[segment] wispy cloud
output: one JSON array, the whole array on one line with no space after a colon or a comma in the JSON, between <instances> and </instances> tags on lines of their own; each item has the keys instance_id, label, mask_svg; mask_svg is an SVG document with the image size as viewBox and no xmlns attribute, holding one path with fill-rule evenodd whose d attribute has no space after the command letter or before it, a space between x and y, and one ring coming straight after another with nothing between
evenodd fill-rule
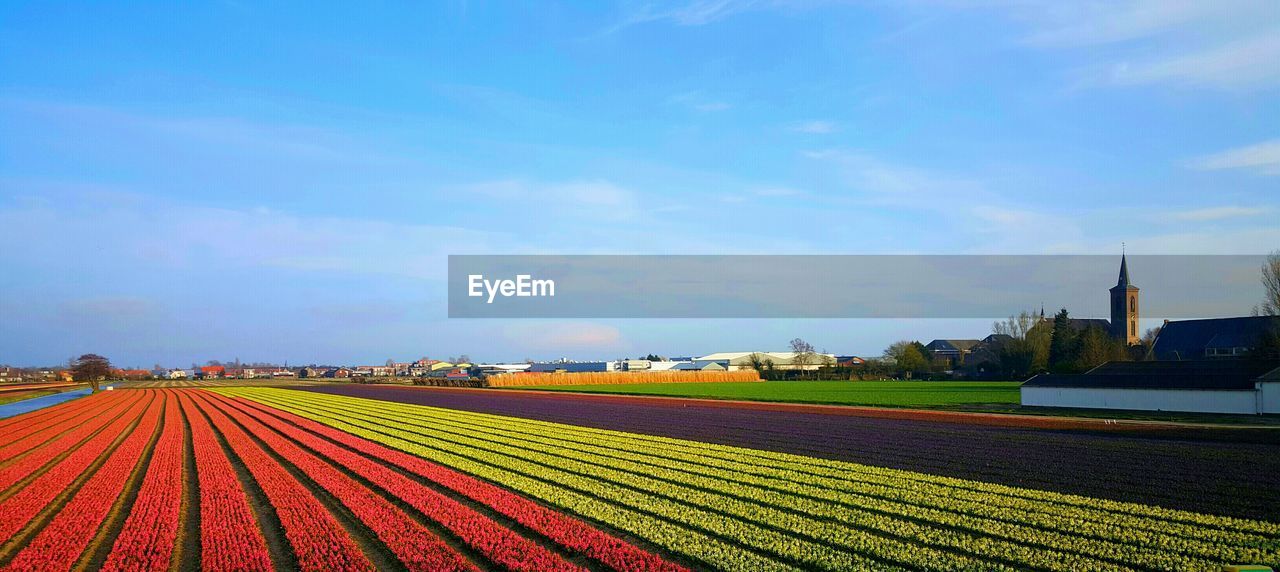
<instances>
[{"instance_id":1,"label":"wispy cloud","mask_svg":"<svg viewBox=\"0 0 1280 572\"><path fill-rule=\"evenodd\" d=\"M618 328L610 325L591 322L540 322L534 323L523 322L507 326L504 330L505 337L514 345L530 351L541 352L551 351L564 352L574 352L587 350L598 351L621 351L627 349L627 345Z\"/></svg>"},{"instance_id":2,"label":"wispy cloud","mask_svg":"<svg viewBox=\"0 0 1280 572\"><path fill-rule=\"evenodd\" d=\"M761 188L754 191L754 194L760 197L790 197L804 194L803 191L797 189L786 187L769 187L765 188Z\"/></svg>"},{"instance_id":3,"label":"wispy cloud","mask_svg":"<svg viewBox=\"0 0 1280 572\"><path fill-rule=\"evenodd\" d=\"M1201 222L1237 218L1252 217L1270 213L1272 209L1265 207L1219 206L1169 212L1164 214L1160 218L1171 221L1180 222Z\"/></svg>"},{"instance_id":4,"label":"wispy cloud","mask_svg":"<svg viewBox=\"0 0 1280 572\"><path fill-rule=\"evenodd\" d=\"M1021 43L1038 48L1072 50L1093 61L1077 70L1080 86L1123 86L1161 84L1236 90L1272 86L1280 82L1280 20L1272 0L1125 0L1102 2L1031 2L1009 1L946 5L954 7L976 7L1001 11L1028 29Z\"/></svg>"},{"instance_id":5,"label":"wispy cloud","mask_svg":"<svg viewBox=\"0 0 1280 572\"><path fill-rule=\"evenodd\" d=\"M679 0L674 2L658 3L642 3L625 10L617 22L603 30L603 34L615 33L629 27L652 22L667 22L680 26L701 26L711 24L746 12L770 10L777 11L792 11L813 8L831 4L846 3L850 0Z\"/></svg>"},{"instance_id":6,"label":"wispy cloud","mask_svg":"<svg viewBox=\"0 0 1280 572\"><path fill-rule=\"evenodd\" d=\"M378 153L338 132L309 125L263 122L236 116L164 115L136 112L125 109L88 104L32 100L0 99L0 110L37 118L52 129L73 129L80 133L112 133L115 137L144 141L160 141L165 148L216 148L225 153L293 161L351 164L356 163L383 165L395 163L397 159Z\"/></svg>"},{"instance_id":7,"label":"wispy cloud","mask_svg":"<svg viewBox=\"0 0 1280 572\"><path fill-rule=\"evenodd\" d=\"M724 101L710 97L698 91L693 91L676 94L668 98L668 103L681 106L699 112L718 112L730 109L732 105Z\"/></svg>"},{"instance_id":8,"label":"wispy cloud","mask_svg":"<svg viewBox=\"0 0 1280 572\"><path fill-rule=\"evenodd\" d=\"M707 24L767 3L759 0L693 0L695 1L657 6L645 3L627 11L619 21L605 30L605 34L616 32L631 26L652 22L667 21L683 26L698 26Z\"/></svg>"},{"instance_id":9,"label":"wispy cloud","mask_svg":"<svg viewBox=\"0 0 1280 572\"><path fill-rule=\"evenodd\" d=\"M1129 41L1166 33L1214 15L1222 9L1223 3L1212 0L1137 0L1131 1L1094 3L1081 2L1029 4L1012 4L1016 13L1042 23L1024 39L1031 45L1057 47L1083 47Z\"/></svg>"},{"instance_id":10,"label":"wispy cloud","mask_svg":"<svg viewBox=\"0 0 1280 572\"><path fill-rule=\"evenodd\" d=\"M810 134L828 134L833 133L839 129L835 122L823 120L812 120L790 124L788 129L794 132Z\"/></svg>"},{"instance_id":11,"label":"wispy cloud","mask_svg":"<svg viewBox=\"0 0 1280 572\"><path fill-rule=\"evenodd\" d=\"M1109 71L1105 79L1111 83L1120 85L1133 84L1169 83L1199 87L1215 87L1229 89L1243 89L1280 83L1280 26L1266 35L1246 38L1194 53L1173 55L1167 58L1116 63Z\"/></svg>"},{"instance_id":12,"label":"wispy cloud","mask_svg":"<svg viewBox=\"0 0 1280 572\"><path fill-rule=\"evenodd\" d=\"M1188 164L1193 168L1203 170L1243 169L1266 175L1280 175L1280 139L1274 139L1268 141L1228 150L1198 158Z\"/></svg>"},{"instance_id":13,"label":"wispy cloud","mask_svg":"<svg viewBox=\"0 0 1280 572\"><path fill-rule=\"evenodd\" d=\"M854 191L859 193L865 201L871 204L919 209L952 211L955 204L972 202L988 195L982 184L971 178L960 175L935 173L917 167L889 162L859 150L839 149L824 149L805 152L805 156L833 167L844 184Z\"/></svg>"},{"instance_id":14,"label":"wispy cloud","mask_svg":"<svg viewBox=\"0 0 1280 572\"><path fill-rule=\"evenodd\" d=\"M599 219L612 220L633 218L641 212L640 201L636 193L607 180L590 180L547 183L533 182L516 179L507 179L463 185L459 189L467 193L496 200L499 206L524 208L553 209L557 212L591 216Z\"/></svg>"}]
</instances>

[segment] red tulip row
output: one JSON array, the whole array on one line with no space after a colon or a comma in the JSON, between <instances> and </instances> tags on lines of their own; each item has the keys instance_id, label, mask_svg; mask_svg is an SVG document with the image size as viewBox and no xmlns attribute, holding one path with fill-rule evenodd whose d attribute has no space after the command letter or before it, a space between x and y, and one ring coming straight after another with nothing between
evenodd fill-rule
<instances>
[{"instance_id":1,"label":"red tulip row","mask_svg":"<svg viewBox=\"0 0 1280 572\"><path fill-rule=\"evenodd\" d=\"M33 423L42 422L49 419L66 415L95 404L112 395L104 392L99 394L64 402L0 420L0 433L8 434L9 430L15 427L24 427Z\"/></svg>"},{"instance_id":2,"label":"red tulip row","mask_svg":"<svg viewBox=\"0 0 1280 572\"><path fill-rule=\"evenodd\" d=\"M65 491L96 460L107 451L108 447L136 421L152 400L150 395L139 395L140 399L133 400L128 411L110 421L109 425L47 471L20 489L17 493L0 503L0 545L8 541L34 517L61 493ZM44 450L41 449L0 472L6 472L17 467ZM91 433L78 428L71 433ZM35 467L25 469L25 474L29 474ZM75 440L81 439L85 435L78 435Z\"/></svg>"},{"instance_id":3,"label":"red tulip row","mask_svg":"<svg viewBox=\"0 0 1280 572\"><path fill-rule=\"evenodd\" d=\"M578 566L571 564L550 550L520 535L461 503L364 456L292 426L276 418L246 407L244 403L217 396L214 400L245 426L266 426L357 474L382 489L390 493L448 529L491 561L508 569L532 571L583 570ZM255 433L268 442L284 440L266 431ZM311 476L317 475L309 468L303 468ZM285 445L292 449L298 448L290 444Z\"/></svg>"},{"instance_id":4,"label":"red tulip row","mask_svg":"<svg viewBox=\"0 0 1280 572\"><path fill-rule=\"evenodd\" d=\"M30 450L102 412L121 402L125 397L95 399L93 407L83 409L71 415L36 421L20 427L4 430L4 443L0 447L0 463L9 460Z\"/></svg>"},{"instance_id":5,"label":"red tulip row","mask_svg":"<svg viewBox=\"0 0 1280 572\"><path fill-rule=\"evenodd\" d=\"M215 407L201 406L213 424L223 436L235 455L239 457L269 500L280 520L285 534L297 557L299 569L319 571L354 570L374 570L373 566L340 524L319 499ZM214 527L218 523L206 523Z\"/></svg>"},{"instance_id":6,"label":"red tulip row","mask_svg":"<svg viewBox=\"0 0 1280 572\"><path fill-rule=\"evenodd\" d=\"M163 429L154 449L141 486L130 513L114 543L112 550L104 566L105 570L159 571L169 569L182 519L181 514L183 495L184 433L181 408L175 394L163 392L166 398Z\"/></svg>"},{"instance_id":7,"label":"red tulip row","mask_svg":"<svg viewBox=\"0 0 1280 572\"><path fill-rule=\"evenodd\" d=\"M0 469L0 490L4 490L25 478L51 461L68 452L82 446L83 442L116 418L125 416L124 413L131 405L135 405L142 395L133 395L131 399L120 400L113 403L109 408L78 426Z\"/></svg>"},{"instance_id":8,"label":"red tulip row","mask_svg":"<svg viewBox=\"0 0 1280 572\"><path fill-rule=\"evenodd\" d=\"M7 425L12 431L0 429L0 449L22 443L28 450L0 463L0 556L6 570L71 569L108 541L111 547L102 569L157 572L181 565L175 556L186 514L198 510L201 568L216 571L273 569L273 557L241 475L263 494L297 568L304 570L373 570L379 560L338 519L349 514L371 531L384 548L410 570L477 570L474 564L433 531L443 529L474 551L484 566L517 571L583 571L538 535L602 566L615 569L683 571L682 567L565 514L468 475L258 403L201 390L121 390L84 399L79 405ZM113 513L130 486L138 487L128 515ZM523 525L514 531L485 513L490 509ZM119 523L118 535L104 536L108 522ZM198 505L187 507L183 499L198 492ZM487 507L478 511L455 494ZM198 488L188 493L187 478L193 477ZM336 514L325 498L343 506ZM187 462L194 462L195 475L187 475ZM44 524L28 532L37 518ZM61 505L49 516L51 502ZM20 490L11 485L29 479Z\"/></svg>"},{"instance_id":9,"label":"red tulip row","mask_svg":"<svg viewBox=\"0 0 1280 572\"><path fill-rule=\"evenodd\" d=\"M189 426L196 471L198 480L201 553L201 569L215 572L236 571L254 572L271 570L272 566L266 542L235 472L208 422L185 392L173 392L177 394Z\"/></svg>"},{"instance_id":10,"label":"red tulip row","mask_svg":"<svg viewBox=\"0 0 1280 572\"><path fill-rule=\"evenodd\" d=\"M474 570L475 567L426 527L382 497L314 455L305 451L294 443L269 430L262 424L236 410L215 402L215 396L204 394L208 400L203 405L207 411L218 410L218 414L225 414L281 457L304 473L319 486L331 494L376 534L395 556L411 570Z\"/></svg>"},{"instance_id":11,"label":"red tulip row","mask_svg":"<svg viewBox=\"0 0 1280 572\"><path fill-rule=\"evenodd\" d=\"M0 460L7 459L35 445L27 446L12 453L10 452L19 442L28 440L37 434L42 434L45 441L59 431L48 431L57 427L64 431L69 422L78 422L107 406L112 402L123 398L121 394L113 392L110 394L104 393L60 404L49 409L67 407L49 414L36 416L41 410L12 418L12 422L0 428L0 434L4 435L3 445L0 449Z\"/></svg>"},{"instance_id":12,"label":"red tulip row","mask_svg":"<svg viewBox=\"0 0 1280 572\"><path fill-rule=\"evenodd\" d=\"M490 508L530 529L571 550L589 557L609 567L620 570L672 571L684 570L681 566L593 527L583 521L540 505L526 498L465 474L381 445L302 417L240 398L232 398L237 402L262 413L268 414L336 442L430 480Z\"/></svg>"},{"instance_id":13,"label":"red tulip row","mask_svg":"<svg viewBox=\"0 0 1280 572\"><path fill-rule=\"evenodd\" d=\"M158 396L153 399L137 425L111 454L102 465L61 509L8 565L6 570L70 570L84 552L116 503L156 433L166 397Z\"/></svg>"}]
</instances>

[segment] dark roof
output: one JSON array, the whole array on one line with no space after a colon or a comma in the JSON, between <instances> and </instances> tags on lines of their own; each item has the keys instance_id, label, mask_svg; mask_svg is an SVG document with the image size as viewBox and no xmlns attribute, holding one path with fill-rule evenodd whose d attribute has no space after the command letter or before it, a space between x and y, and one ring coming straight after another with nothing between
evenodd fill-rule
<instances>
[{"instance_id":1,"label":"dark roof","mask_svg":"<svg viewBox=\"0 0 1280 572\"><path fill-rule=\"evenodd\" d=\"M1280 331L1280 316L1244 317L1172 321L1163 326L1156 340L1152 351L1156 360L1198 359L1205 357L1205 348L1218 348L1251 347L1257 344L1262 334L1270 328Z\"/></svg>"},{"instance_id":2,"label":"dark roof","mask_svg":"<svg viewBox=\"0 0 1280 572\"><path fill-rule=\"evenodd\" d=\"M1110 323L1108 319L1092 318L1069 318L1069 324L1073 330L1079 331L1083 331L1095 326L1105 331L1110 331ZM1054 318L1043 318L1032 328L1052 328L1054 323Z\"/></svg>"},{"instance_id":3,"label":"dark roof","mask_svg":"<svg viewBox=\"0 0 1280 572\"><path fill-rule=\"evenodd\" d=\"M1253 360L1188 360L1183 361L1108 362L1084 374L1066 375L1040 374L1025 382L1022 386L1035 387L1139 389L1237 390L1252 390L1257 379L1280 367L1280 362Z\"/></svg>"},{"instance_id":4,"label":"dark roof","mask_svg":"<svg viewBox=\"0 0 1280 572\"><path fill-rule=\"evenodd\" d=\"M1005 343L1014 339L1013 337L1007 334L992 334L982 339L982 343L990 345L997 345Z\"/></svg>"},{"instance_id":5,"label":"dark roof","mask_svg":"<svg viewBox=\"0 0 1280 572\"><path fill-rule=\"evenodd\" d=\"M1110 325L1109 320L1103 319L1084 319L1070 318L1070 324L1073 329L1082 331L1094 327L1109 331Z\"/></svg>"},{"instance_id":6,"label":"dark roof","mask_svg":"<svg viewBox=\"0 0 1280 572\"><path fill-rule=\"evenodd\" d=\"M930 351L946 350L963 351L968 351L982 342L980 340L972 339L935 339L925 346Z\"/></svg>"}]
</instances>

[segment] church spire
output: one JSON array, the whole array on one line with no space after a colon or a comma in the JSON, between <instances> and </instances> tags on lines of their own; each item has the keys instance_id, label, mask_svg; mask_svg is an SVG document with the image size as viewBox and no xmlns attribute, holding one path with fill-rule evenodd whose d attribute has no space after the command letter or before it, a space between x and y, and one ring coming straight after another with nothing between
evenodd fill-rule
<instances>
[{"instance_id":1,"label":"church spire","mask_svg":"<svg viewBox=\"0 0 1280 572\"><path fill-rule=\"evenodd\" d=\"M1122 287L1126 287L1130 285L1129 273L1128 273L1126 256L1122 252L1122 260L1120 268L1117 286Z\"/></svg>"}]
</instances>

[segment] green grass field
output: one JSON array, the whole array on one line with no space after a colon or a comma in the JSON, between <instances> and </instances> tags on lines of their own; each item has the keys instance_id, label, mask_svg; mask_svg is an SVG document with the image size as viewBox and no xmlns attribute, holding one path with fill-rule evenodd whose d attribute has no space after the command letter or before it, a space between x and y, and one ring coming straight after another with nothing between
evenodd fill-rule
<instances>
[{"instance_id":1,"label":"green grass field","mask_svg":"<svg viewBox=\"0 0 1280 572\"><path fill-rule=\"evenodd\" d=\"M545 386L516 388L582 392L765 401L896 407L940 408L984 404L1018 405L1019 401L1019 382L954 382L886 381L869 382L853 381L774 381L754 383L699 383Z\"/></svg>"}]
</instances>

